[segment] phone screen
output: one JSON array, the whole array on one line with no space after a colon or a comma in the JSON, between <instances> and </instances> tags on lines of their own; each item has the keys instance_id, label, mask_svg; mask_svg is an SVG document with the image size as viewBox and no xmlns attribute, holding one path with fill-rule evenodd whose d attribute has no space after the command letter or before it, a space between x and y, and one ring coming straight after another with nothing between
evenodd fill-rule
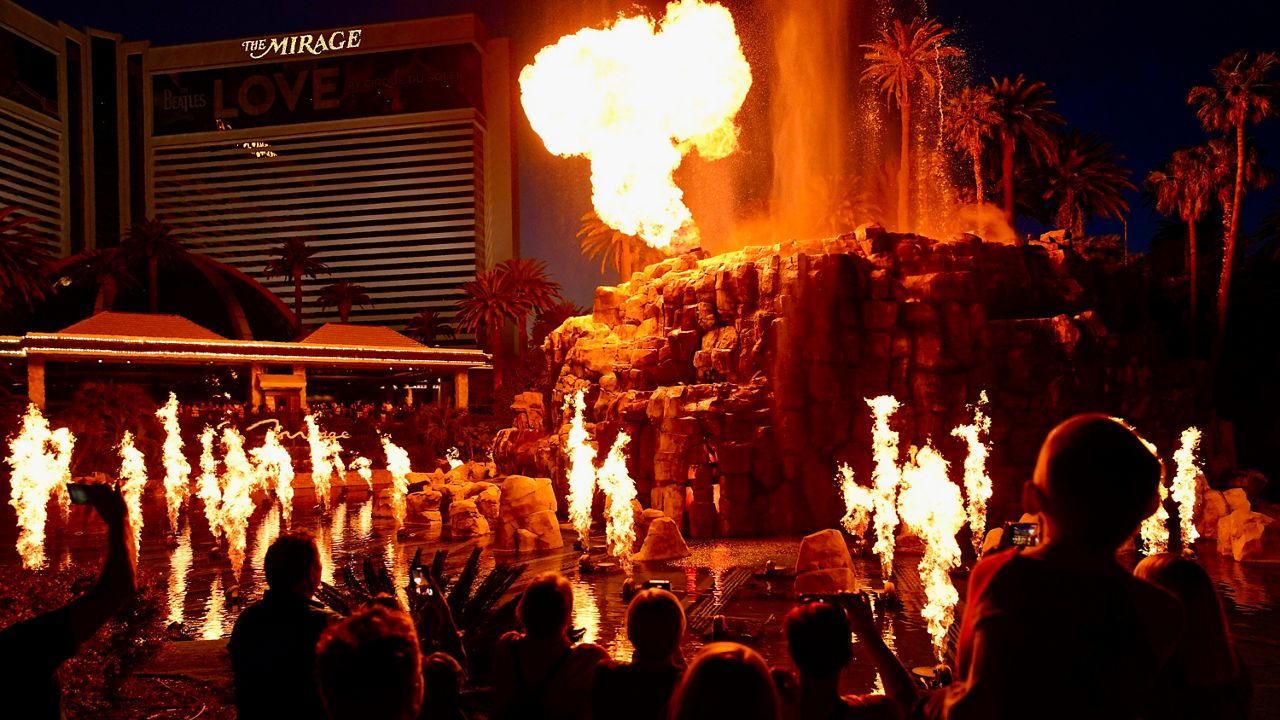
<instances>
[{"instance_id":1,"label":"phone screen","mask_svg":"<svg viewBox=\"0 0 1280 720\"><path fill-rule=\"evenodd\" d=\"M1010 525L1011 537L1012 544L1017 547L1034 547L1038 545L1039 539L1039 527L1037 523L1015 523Z\"/></svg>"},{"instance_id":2,"label":"phone screen","mask_svg":"<svg viewBox=\"0 0 1280 720\"><path fill-rule=\"evenodd\" d=\"M88 486L80 483L68 483L67 488L72 504L78 504L83 505L91 502Z\"/></svg>"}]
</instances>

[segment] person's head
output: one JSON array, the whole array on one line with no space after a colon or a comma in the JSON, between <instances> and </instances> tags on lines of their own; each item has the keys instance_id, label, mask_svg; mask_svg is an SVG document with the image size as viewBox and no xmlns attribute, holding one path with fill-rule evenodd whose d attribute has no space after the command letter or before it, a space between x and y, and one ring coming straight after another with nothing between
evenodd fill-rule
<instances>
[{"instance_id":1,"label":"person's head","mask_svg":"<svg viewBox=\"0 0 1280 720\"><path fill-rule=\"evenodd\" d=\"M1157 488L1163 477L1163 465L1153 447L1130 426L1121 420L1100 414L1084 414L1071 418L1052 429L1042 445L1032 481L1024 488L1024 503L1028 512L1041 512L1048 522L1047 541L1113 550L1133 534L1141 522L1155 510L1158 499Z\"/></svg>"},{"instance_id":2,"label":"person's head","mask_svg":"<svg viewBox=\"0 0 1280 720\"><path fill-rule=\"evenodd\" d=\"M555 572L549 572L538 576L525 588L517 608L518 617L527 634L533 638L553 639L567 634L572 617L573 599L573 588L565 577Z\"/></svg>"},{"instance_id":3,"label":"person's head","mask_svg":"<svg viewBox=\"0 0 1280 720\"><path fill-rule=\"evenodd\" d=\"M735 643L717 642L705 646L688 668L671 701L670 720L711 720L719 718L734 718L738 720L777 720L780 716L780 703L770 670L761 656L753 650Z\"/></svg>"},{"instance_id":4,"label":"person's head","mask_svg":"<svg viewBox=\"0 0 1280 720\"><path fill-rule=\"evenodd\" d=\"M670 658L676 654L685 630L685 614L679 601L671 592L661 589L652 588L643 590L634 597L628 607L626 618L626 633L634 648L636 660L662 660Z\"/></svg>"},{"instance_id":5,"label":"person's head","mask_svg":"<svg viewBox=\"0 0 1280 720\"><path fill-rule=\"evenodd\" d=\"M455 706L461 693L466 676L465 670L453 656L443 652L434 652L423 659L423 675L428 706Z\"/></svg>"},{"instance_id":6,"label":"person's head","mask_svg":"<svg viewBox=\"0 0 1280 720\"><path fill-rule=\"evenodd\" d=\"M330 720L410 720L417 717L423 701L423 673L421 652L414 624L407 613L380 606L371 606L358 611L355 615L329 626L322 634L317 645L316 672L320 692Z\"/></svg>"},{"instance_id":7,"label":"person's head","mask_svg":"<svg viewBox=\"0 0 1280 720\"><path fill-rule=\"evenodd\" d=\"M797 605L786 616L784 626L790 656L801 674L810 677L828 677L838 673L853 660L852 633L847 614L841 606L830 602L812 601Z\"/></svg>"},{"instance_id":8,"label":"person's head","mask_svg":"<svg viewBox=\"0 0 1280 720\"><path fill-rule=\"evenodd\" d=\"M1235 654L1221 601L1207 572L1195 561L1170 553L1161 553L1144 558L1134 569L1134 575L1140 579L1160 587L1177 598L1182 604L1185 614L1179 657L1189 675L1187 679L1198 684L1210 684L1227 680L1234 676L1236 668Z\"/></svg>"},{"instance_id":9,"label":"person's head","mask_svg":"<svg viewBox=\"0 0 1280 720\"><path fill-rule=\"evenodd\" d=\"M295 593L310 597L320 585L322 572L319 552L313 537L306 533L297 532L282 535L268 548L264 561L264 570L268 587L272 590Z\"/></svg>"}]
</instances>

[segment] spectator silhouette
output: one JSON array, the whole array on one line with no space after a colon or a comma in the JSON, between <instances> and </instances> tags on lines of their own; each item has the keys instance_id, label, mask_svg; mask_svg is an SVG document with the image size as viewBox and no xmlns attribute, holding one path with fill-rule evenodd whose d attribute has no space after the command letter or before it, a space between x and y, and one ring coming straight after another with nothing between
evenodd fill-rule
<instances>
[{"instance_id":1,"label":"spectator silhouette","mask_svg":"<svg viewBox=\"0 0 1280 720\"><path fill-rule=\"evenodd\" d=\"M61 690L57 677L57 669L118 610L136 594L136 570L132 534L125 504L119 492L106 485L88 485L87 490L90 503L107 525L107 555L98 578L92 587L66 605L50 612L22 621L0 631L0 694L9 710L20 709L24 718L62 718Z\"/></svg>"},{"instance_id":2,"label":"spectator silhouette","mask_svg":"<svg viewBox=\"0 0 1280 720\"><path fill-rule=\"evenodd\" d=\"M716 642L706 645L690 665L672 699L669 717L673 720L719 720L724 717L739 720L779 720L781 716L779 699L768 666L758 653L745 646L728 642Z\"/></svg>"},{"instance_id":3,"label":"spectator silhouette","mask_svg":"<svg viewBox=\"0 0 1280 720\"><path fill-rule=\"evenodd\" d=\"M245 609L234 626L228 647L232 663L238 717L242 720L261 718L324 718L324 713L314 676L316 643L322 631L337 616L311 600L320 583L321 569L319 553L313 537L302 533L281 535L268 549L263 564L268 587L261 600Z\"/></svg>"},{"instance_id":4,"label":"spectator silhouette","mask_svg":"<svg viewBox=\"0 0 1280 720\"><path fill-rule=\"evenodd\" d=\"M1235 651L1220 599L1207 573L1196 561L1168 553L1147 557L1138 564L1134 571L1135 576L1168 591L1182 603L1186 616L1184 632L1166 672L1162 677L1151 716L1173 720L1197 718L1240 720L1247 717L1251 700L1251 682L1245 667Z\"/></svg>"},{"instance_id":5,"label":"spectator silhouette","mask_svg":"<svg viewBox=\"0 0 1280 720\"><path fill-rule=\"evenodd\" d=\"M868 598L864 594L841 596L848 608L829 601L804 602L792 609L785 618L784 629L790 655L798 671L798 686L787 682L782 693L788 717L803 720L835 720L859 718L897 718L908 714L917 699L916 687L909 673L885 643L877 627ZM853 658L852 633L856 633L859 641L866 647L886 689L886 695L842 696L839 691L840 674Z\"/></svg>"},{"instance_id":6,"label":"spectator silhouette","mask_svg":"<svg viewBox=\"0 0 1280 720\"><path fill-rule=\"evenodd\" d=\"M1164 468L1149 444L1124 422L1101 415L1080 415L1066 421L1051 431L1042 446L1032 480L1024 486L1023 500L1028 512L1040 512L1046 524L1041 545L1024 551L1004 550L982 560L973 569L959 636L956 683L928 698L921 711L925 717L966 718L1135 718L1143 716L1158 675L1168 661L1181 632L1181 611L1173 597L1127 573L1116 561L1117 549L1133 535L1143 518L1155 511Z\"/></svg>"},{"instance_id":7,"label":"spectator silhouette","mask_svg":"<svg viewBox=\"0 0 1280 720\"><path fill-rule=\"evenodd\" d=\"M500 638L494 650L493 671L493 717L497 720L566 720L589 717L592 680L597 666L609 657L600 646L588 643L574 644L569 636L573 605L573 588L562 575L552 572L536 577L525 590L517 608L518 617L524 628L524 633L508 632Z\"/></svg>"},{"instance_id":8,"label":"spectator silhouette","mask_svg":"<svg viewBox=\"0 0 1280 720\"><path fill-rule=\"evenodd\" d=\"M423 660L423 671L425 695L421 716L422 720L466 720L467 714L462 710L461 697L466 674L461 664L449 653L441 651L432 653Z\"/></svg>"},{"instance_id":9,"label":"spectator silhouette","mask_svg":"<svg viewBox=\"0 0 1280 720\"><path fill-rule=\"evenodd\" d=\"M415 720L422 706L424 689L422 656L414 624L407 613L380 605L371 605L360 610L350 617L328 626L317 643L314 670L329 720Z\"/></svg>"},{"instance_id":10,"label":"spectator silhouette","mask_svg":"<svg viewBox=\"0 0 1280 720\"><path fill-rule=\"evenodd\" d=\"M634 648L632 662L620 664L603 664L597 668L592 691L592 713L594 718L613 718L617 720L661 720L666 717L670 698L680 680L684 664L679 652L685 628L685 616L679 600L670 592L662 589L645 589L638 593L629 604L626 617L626 633Z\"/></svg>"}]
</instances>

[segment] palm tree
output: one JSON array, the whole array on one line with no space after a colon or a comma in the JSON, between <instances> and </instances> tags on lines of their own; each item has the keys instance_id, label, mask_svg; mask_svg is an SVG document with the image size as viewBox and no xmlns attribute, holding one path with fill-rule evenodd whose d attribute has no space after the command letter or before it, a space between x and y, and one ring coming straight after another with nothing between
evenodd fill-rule
<instances>
[{"instance_id":1,"label":"palm tree","mask_svg":"<svg viewBox=\"0 0 1280 720\"><path fill-rule=\"evenodd\" d=\"M1044 198L1057 208L1055 219L1058 227L1069 230L1074 237L1083 235L1085 217L1092 216L1121 219L1130 207L1124 197L1125 190L1136 190L1136 186L1129 180L1130 171L1121 165L1124 158L1113 150L1111 146L1097 135L1072 129L1060 137L1056 144L1056 150L1048 165Z\"/></svg>"},{"instance_id":2,"label":"palm tree","mask_svg":"<svg viewBox=\"0 0 1280 720\"><path fill-rule=\"evenodd\" d=\"M864 80L875 83L891 105L896 105L900 111L900 160L898 181L897 218L899 229L905 231L909 229L908 203L909 194L911 124L911 92L921 85L934 92L940 87L940 64L943 59L964 57L960 48L943 45L944 39L953 32L930 18L915 18L908 25L896 18L890 28L880 30L880 40L861 46L867 50L864 57L869 63L862 76Z\"/></svg>"},{"instance_id":3,"label":"palm tree","mask_svg":"<svg viewBox=\"0 0 1280 720\"><path fill-rule=\"evenodd\" d=\"M94 313L113 309L117 295L123 290L136 287L139 282L134 265L121 248L99 248L86 254L88 258L84 271L84 276L95 284L98 289L95 298Z\"/></svg>"},{"instance_id":4,"label":"palm tree","mask_svg":"<svg viewBox=\"0 0 1280 720\"><path fill-rule=\"evenodd\" d=\"M531 309L525 296L514 288L509 274L496 269L478 272L475 280L465 283L462 288L465 297L457 303L457 313L454 319L460 329L474 333L479 337L487 335L487 343L493 358L495 389L503 385L503 365L501 335L502 328L509 322L516 322L527 315Z\"/></svg>"},{"instance_id":5,"label":"palm tree","mask_svg":"<svg viewBox=\"0 0 1280 720\"><path fill-rule=\"evenodd\" d=\"M969 156L972 162L975 186L975 203L980 204L985 201L985 192L982 159L988 141L992 139L1000 120L995 108L995 97L988 88L981 86L967 87L948 99L944 116L943 130L952 145L958 150Z\"/></svg>"},{"instance_id":6,"label":"palm tree","mask_svg":"<svg viewBox=\"0 0 1280 720\"><path fill-rule=\"evenodd\" d=\"M371 306L372 302L367 292L367 288L361 285L353 283L349 280L344 279L322 288L318 297L323 310L334 306L338 309L341 323L348 323L350 311L354 305Z\"/></svg>"},{"instance_id":7,"label":"palm tree","mask_svg":"<svg viewBox=\"0 0 1280 720\"><path fill-rule=\"evenodd\" d=\"M1223 252L1224 256L1218 292L1217 324L1211 358L1214 365L1220 354L1225 334L1232 269L1239 231L1241 203L1246 181L1247 166L1245 132L1246 126L1275 116L1280 109L1275 104L1278 88L1271 76L1280 62L1276 53L1239 51L1221 61L1212 72L1214 84L1192 87L1187 98L1188 104L1197 106L1197 116L1206 130L1231 135L1235 145L1234 179L1230 201L1230 212Z\"/></svg>"},{"instance_id":8,"label":"palm tree","mask_svg":"<svg viewBox=\"0 0 1280 720\"><path fill-rule=\"evenodd\" d=\"M172 235L171 230L162 220L144 218L131 227L122 246L124 257L133 262L145 262L147 269L149 309L151 313L159 313L159 290L158 285L159 267L170 266L188 253L180 239Z\"/></svg>"},{"instance_id":9,"label":"palm tree","mask_svg":"<svg viewBox=\"0 0 1280 720\"><path fill-rule=\"evenodd\" d=\"M1001 166L1004 207L1007 222L1012 226L1015 212L1014 172L1015 156L1020 145L1035 165L1043 165L1053 157L1055 137L1051 127L1065 123L1061 115L1051 109L1056 103L1043 82L1028 82L1022 74L1011 80L1007 77L999 80L992 78L992 94L995 99L995 111L999 118L997 132L1001 145Z\"/></svg>"},{"instance_id":10,"label":"palm tree","mask_svg":"<svg viewBox=\"0 0 1280 720\"><path fill-rule=\"evenodd\" d=\"M1196 226L1206 213L1213 190L1221 186L1225 168L1214 161L1210 150L1206 145L1175 151L1163 170L1151 171L1146 180L1147 189L1154 195L1157 210L1166 215L1175 215L1187 225L1187 265L1189 277L1190 312L1189 335L1192 347L1196 347L1196 335L1198 320L1198 258Z\"/></svg>"},{"instance_id":11,"label":"palm tree","mask_svg":"<svg viewBox=\"0 0 1280 720\"><path fill-rule=\"evenodd\" d=\"M269 279L277 277L290 277L294 282L294 301L295 333L300 337L302 332L303 284L303 277L315 278L320 273L328 273L329 269L326 264L315 258L316 251L308 247L305 240L299 237L292 237L285 240L278 248L275 254L264 268L264 274Z\"/></svg>"},{"instance_id":12,"label":"palm tree","mask_svg":"<svg viewBox=\"0 0 1280 720\"><path fill-rule=\"evenodd\" d=\"M628 281L635 270L645 265L647 260L657 261L661 259L661 253L650 246L641 238L621 232L608 225L593 210L584 214L580 220L581 224L576 236L579 240L581 252L589 259L601 258L601 273L612 259L612 264L617 271L619 283Z\"/></svg>"},{"instance_id":13,"label":"palm tree","mask_svg":"<svg viewBox=\"0 0 1280 720\"><path fill-rule=\"evenodd\" d=\"M452 338L456 336L452 326L444 321L443 316L431 309L424 309L406 325L406 334L427 345L433 345L438 338L445 336Z\"/></svg>"},{"instance_id":14,"label":"palm tree","mask_svg":"<svg viewBox=\"0 0 1280 720\"><path fill-rule=\"evenodd\" d=\"M46 295L45 270L52 257L40 238L26 227L35 221L34 216L19 217L20 208L14 206L0 207L0 309L10 310L21 306L29 309Z\"/></svg>"},{"instance_id":15,"label":"palm tree","mask_svg":"<svg viewBox=\"0 0 1280 720\"><path fill-rule=\"evenodd\" d=\"M555 305L561 299L560 284L550 279L544 262L530 258L510 258L499 264L495 269L506 274L513 291L521 296L528 306L531 313L537 313ZM528 341L528 318L526 314L517 319L518 333L518 347L522 353L526 349Z\"/></svg>"}]
</instances>

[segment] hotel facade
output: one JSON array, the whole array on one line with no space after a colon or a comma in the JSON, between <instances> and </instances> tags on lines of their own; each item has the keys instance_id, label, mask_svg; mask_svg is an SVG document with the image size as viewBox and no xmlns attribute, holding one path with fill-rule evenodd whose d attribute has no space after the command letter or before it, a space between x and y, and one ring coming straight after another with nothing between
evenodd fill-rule
<instances>
[{"instance_id":1,"label":"hotel facade","mask_svg":"<svg viewBox=\"0 0 1280 720\"><path fill-rule=\"evenodd\" d=\"M316 298L324 285L346 279L368 288L371 304L352 308L351 321L400 327L424 309L450 316L463 284L485 268L519 254L515 188L512 74L507 40L489 37L477 17L464 15L164 47L45 20L6 0L0 2L0 205L16 205L37 219L33 227L61 257L115 245L140 218L160 218L194 252L206 254L259 280L287 303L292 303L292 279L265 277L264 267L286 239L303 238L331 272L304 281L305 323L313 327L338 318L336 308L322 309Z\"/></svg>"}]
</instances>

